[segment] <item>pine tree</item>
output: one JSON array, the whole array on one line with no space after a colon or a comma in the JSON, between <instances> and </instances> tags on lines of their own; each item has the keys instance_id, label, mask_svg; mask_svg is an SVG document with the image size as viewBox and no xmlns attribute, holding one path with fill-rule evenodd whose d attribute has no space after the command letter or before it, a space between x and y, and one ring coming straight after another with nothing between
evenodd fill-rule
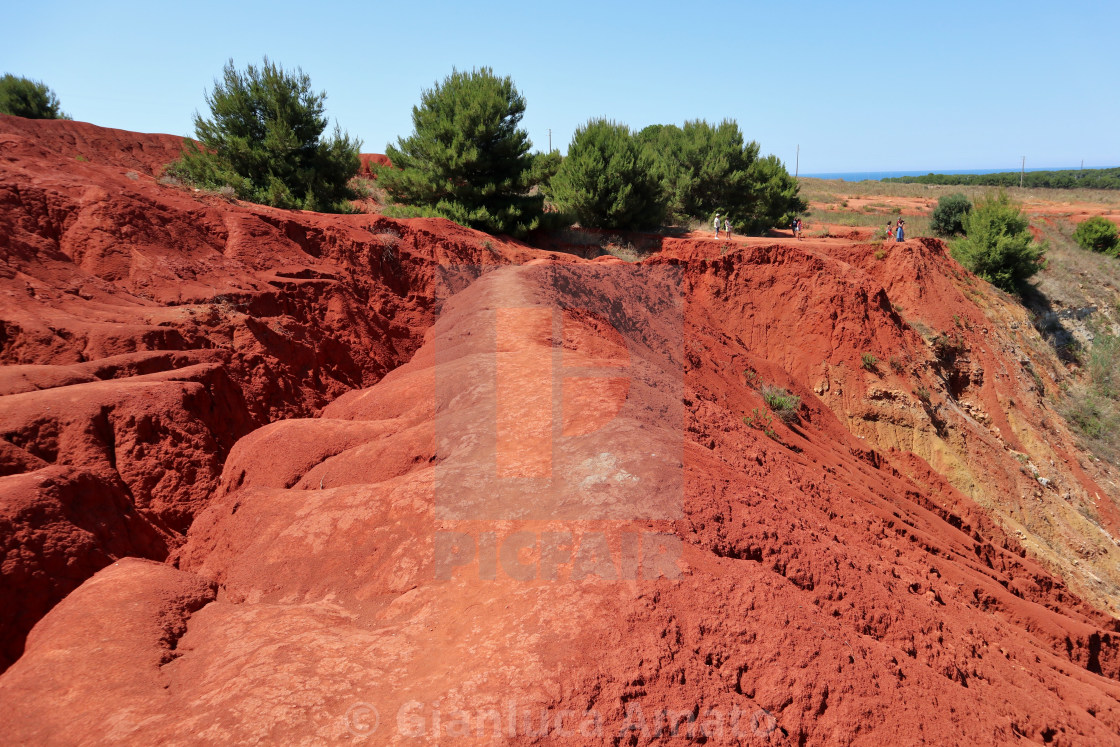
<instances>
[{"instance_id":1,"label":"pine tree","mask_svg":"<svg viewBox=\"0 0 1120 747\"><path fill-rule=\"evenodd\" d=\"M349 209L346 201L353 197L347 181L358 172L360 141L352 140L336 126L330 139L321 138L327 122L324 112L325 93L313 92L309 77L297 68L293 74L266 59L260 69L250 64L244 73L237 71L231 59L224 69L223 81L216 82L213 92L206 97L212 116L209 120L195 114L196 136L203 148L188 144L181 160L171 166L168 172L210 189L231 185L240 198L278 207L325 211Z\"/></svg>"},{"instance_id":2,"label":"pine tree","mask_svg":"<svg viewBox=\"0 0 1120 747\"><path fill-rule=\"evenodd\" d=\"M948 237L964 233L964 219L972 209L972 205L967 196L961 193L954 193L941 197L931 216L930 229L939 236Z\"/></svg>"},{"instance_id":3,"label":"pine tree","mask_svg":"<svg viewBox=\"0 0 1120 747\"><path fill-rule=\"evenodd\" d=\"M652 163L626 125L602 119L593 119L576 130L567 154L551 181L550 194L559 209L575 218L582 226L595 228L646 229L658 226L665 215L666 201L652 173Z\"/></svg>"},{"instance_id":4,"label":"pine tree","mask_svg":"<svg viewBox=\"0 0 1120 747\"><path fill-rule=\"evenodd\" d=\"M1042 269L1047 244L1035 242L1029 229L1029 220L1002 190L995 196L989 195L981 199L963 219L965 237L952 243L951 255L968 269L994 285L1008 292L1017 292L1027 279Z\"/></svg>"},{"instance_id":5,"label":"pine tree","mask_svg":"<svg viewBox=\"0 0 1120 747\"><path fill-rule=\"evenodd\" d=\"M44 83L6 73L0 79L0 113L35 119L70 119L67 115L60 111L60 104L54 92Z\"/></svg>"},{"instance_id":6,"label":"pine tree","mask_svg":"<svg viewBox=\"0 0 1120 747\"><path fill-rule=\"evenodd\" d=\"M390 144L385 151L393 166L378 169L378 182L393 199L404 206L390 211L398 215L436 215L492 233L522 235L537 226L543 209L543 196L528 194L535 178L528 134L518 127L527 104L509 77L497 77L488 66L467 72L453 71L443 82L422 93L421 104L412 109L413 133L407 138L398 138L396 146Z\"/></svg>"}]
</instances>

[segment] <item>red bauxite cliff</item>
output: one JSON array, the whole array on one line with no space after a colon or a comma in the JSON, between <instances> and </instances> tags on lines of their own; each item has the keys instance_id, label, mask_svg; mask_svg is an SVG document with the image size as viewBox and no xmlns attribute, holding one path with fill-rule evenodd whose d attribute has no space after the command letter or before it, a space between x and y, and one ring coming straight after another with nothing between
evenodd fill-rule
<instances>
[{"instance_id":1,"label":"red bauxite cliff","mask_svg":"<svg viewBox=\"0 0 1120 747\"><path fill-rule=\"evenodd\" d=\"M1113 486L1081 455L1050 402L1058 365L1015 304L964 272L935 240L909 240L880 257L859 242L671 240L641 264L547 252L436 220L302 213L249 205L159 181L160 168L178 155L178 138L0 116L0 667L0 716L6 743L491 742L826 744L1003 743L1120 744L1120 518ZM772 414L763 396L773 386L801 397L785 420Z\"/></svg>"}]
</instances>

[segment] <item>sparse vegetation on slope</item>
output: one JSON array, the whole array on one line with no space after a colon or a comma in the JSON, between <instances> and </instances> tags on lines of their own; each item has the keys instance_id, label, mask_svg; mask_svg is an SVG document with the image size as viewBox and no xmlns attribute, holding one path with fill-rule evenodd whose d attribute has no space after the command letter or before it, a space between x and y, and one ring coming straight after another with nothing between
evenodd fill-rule
<instances>
[{"instance_id":1,"label":"sparse vegetation on slope","mask_svg":"<svg viewBox=\"0 0 1120 747\"><path fill-rule=\"evenodd\" d=\"M767 384L760 389L760 393L769 408L782 420L787 423L796 421L801 403L801 398L779 387Z\"/></svg>"},{"instance_id":2,"label":"sparse vegetation on slope","mask_svg":"<svg viewBox=\"0 0 1120 747\"><path fill-rule=\"evenodd\" d=\"M1114 464L1120 462L1120 337L1108 332L1101 332L1095 338L1091 346L1084 356L1086 365L1083 380L1071 389L1063 410L1065 417L1086 440L1088 447L1102 458Z\"/></svg>"}]
</instances>

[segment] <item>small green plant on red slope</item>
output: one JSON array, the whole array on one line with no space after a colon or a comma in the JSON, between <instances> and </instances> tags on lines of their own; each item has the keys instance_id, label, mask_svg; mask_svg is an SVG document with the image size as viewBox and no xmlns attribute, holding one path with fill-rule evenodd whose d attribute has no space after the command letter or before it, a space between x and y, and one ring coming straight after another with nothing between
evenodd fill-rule
<instances>
[{"instance_id":1,"label":"small green plant on red slope","mask_svg":"<svg viewBox=\"0 0 1120 747\"><path fill-rule=\"evenodd\" d=\"M801 402L801 398L788 392L782 388L771 385L764 385L760 391L764 401L773 413L786 423L797 421Z\"/></svg>"},{"instance_id":2,"label":"small green plant on red slope","mask_svg":"<svg viewBox=\"0 0 1120 747\"><path fill-rule=\"evenodd\" d=\"M876 372L878 360L876 356L868 352L864 352L861 356L861 366L866 370L870 372Z\"/></svg>"},{"instance_id":3,"label":"small green plant on red slope","mask_svg":"<svg viewBox=\"0 0 1120 747\"><path fill-rule=\"evenodd\" d=\"M771 414L756 407L752 409L751 414L743 417L744 423L749 427L756 428L763 431L770 438L776 439L776 434L771 426L773 419Z\"/></svg>"}]
</instances>

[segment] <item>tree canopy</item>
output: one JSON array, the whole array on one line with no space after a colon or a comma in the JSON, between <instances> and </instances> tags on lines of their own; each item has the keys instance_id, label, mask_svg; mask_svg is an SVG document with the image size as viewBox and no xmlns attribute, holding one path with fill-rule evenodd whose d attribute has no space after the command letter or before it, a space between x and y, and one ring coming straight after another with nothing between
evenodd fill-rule
<instances>
[{"instance_id":1,"label":"tree canopy","mask_svg":"<svg viewBox=\"0 0 1120 747\"><path fill-rule=\"evenodd\" d=\"M60 109L60 104L54 92L44 83L7 73L0 77L0 113L35 119L70 119Z\"/></svg>"},{"instance_id":2,"label":"tree canopy","mask_svg":"<svg viewBox=\"0 0 1120 747\"><path fill-rule=\"evenodd\" d=\"M360 143L342 132L336 124L331 138L321 137L328 123L324 113L325 93L312 91L310 78L299 69L290 73L266 58L260 69L250 64L244 72L238 71L231 59L206 100L212 116L208 119L196 113L194 119L196 136L202 147L188 144L181 159L169 168L169 172L208 189L231 185L240 198L279 207L322 211L345 210L352 195L347 182L358 172Z\"/></svg>"},{"instance_id":3,"label":"tree canopy","mask_svg":"<svg viewBox=\"0 0 1120 747\"><path fill-rule=\"evenodd\" d=\"M700 120L686 122L682 128L674 125L652 125L635 134L624 125L602 119L593 119L577 131L567 154L551 184L550 196L560 210L571 213L583 226L627 229L656 227L664 222L681 225L696 219L707 221L715 211L729 219L737 232L758 233L785 222L808 205L798 197L798 184L775 156L759 157L759 143L745 141L735 121L725 120L716 126Z\"/></svg>"},{"instance_id":4,"label":"tree canopy","mask_svg":"<svg viewBox=\"0 0 1120 747\"><path fill-rule=\"evenodd\" d=\"M798 196L798 185L775 156L759 158L760 146L756 141L746 142L735 120L725 120L716 125L700 120L692 120L679 127L672 125L652 125L638 133L637 138L652 165L652 172L659 183L667 205L667 219L681 224L693 218L706 220L716 212L729 219L738 232L760 233L776 225L782 225L807 206Z\"/></svg>"},{"instance_id":5,"label":"tree canopy","mask_svg":"<svg viewBox=\"0 0 1120 747\"><path fill-rule=\"evenodd\" d=\"M665 212L665 200L653 173L652 163L626 125L603 119L592 119L575 131L569 150L551 181L549 194L557 207L577 220L582 226L596 228L639 229L659 226Z\"/></svg>"},{"instance_id":6,"label":"tree canopy","mask_svg":"<svg viewBox=\"0 0 1120 747\"><path fill-rule=\"evenodd\" d=\"M543 209L543 196L530 194L531 185L549 171L547 161L539 161L535 170L529 137L519 125L526 108L525 100L508 76L498 77L489 66L465 72L455 70L441 82L422 93L420 104L412 109L413 133L385 149L393 167L378 169L378 181L392 199L404 205L393 212L400 215L436 215L489 232L521 235L537 226Z\"/></svg>"},{"instance_id":7,"label":"tree canopy","mask_svg":"<svg viewBox=\"0 0 1120 747\"><path fill-rule=\"evenodd\" d=\"M1120 166L1111 168L1032 171L1013 171L988 174L937 174L931 173L921 176L910 176L883 178L883 182L1005 187L1019 187L1021 182L1025 188L1051 188L1120 189Z\"/></svg>"}]
</instances>

